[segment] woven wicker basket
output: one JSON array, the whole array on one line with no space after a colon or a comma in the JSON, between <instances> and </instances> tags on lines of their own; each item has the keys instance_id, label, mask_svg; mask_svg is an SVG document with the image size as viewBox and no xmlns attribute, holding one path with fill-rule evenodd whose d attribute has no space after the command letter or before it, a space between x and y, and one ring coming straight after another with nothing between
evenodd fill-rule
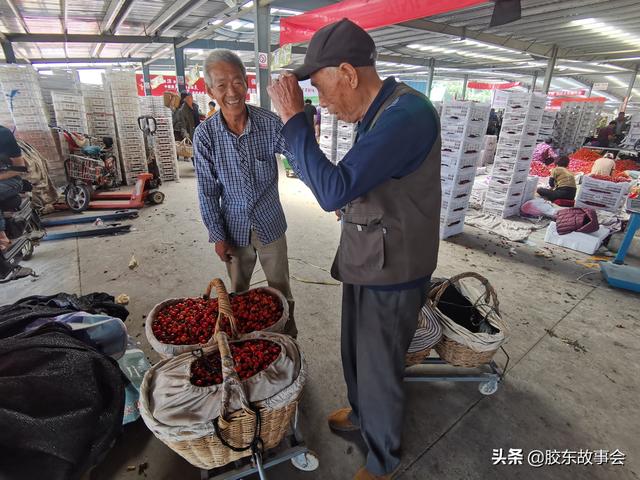
<instances>
[{"instance_id":1,"label":"woven wicker basket","mask_svg":"<svg viewBox=\"0 0 640 480\"><path fill-rule=\"evenodd\" d=\"M155 319L159 312L166 307L184 301L183 297L176 299L169 299L159 303L148 313L145 322L145 334L150 345L162 358L167 358L187 352L216 344L216 340L213 336L204 344L178 345L168 344L161 342L155 337L152 326ZM283 332L289 317L289 303L281 292L271 287L261 287L254 290L265 292L277 298L282 306L283 310L281 317L275 324L265 329L264 331L279 333ZM209 283L202 297L206 300L210 298L212 290L215 286L218 298L223 294L228 299L228 295L224 283L221 279L216 278Z\"/></svg>"},{"instance_id":2,"label":"woven wicker basket","mask_svg":"<svg viewBox=\"0 0 640 480\"><path fill-rule=\"evenodd\" d=\"M498 345L494 350L482 351L474 350L472 345L465 345L448 337L445 321L445 327L442 338L434 348L441 358L451 365L462 367L475 367L489 363L497 351L501 347ZM437 308L441 298L447 288L465 278L474 278L480 281L485 289L484 299L487 304L491 305L495 313L499 315L499 304L496 293L494 289L486 278L474 272L468 272L453 277L431 291L429 295L428 302L432 308L442 316Z\"/></svg>"},{"instance_id":3,"label":"woven wicker basket","mask_svg":"<svg viewBox=\"0 0 640 480\"><path fill-rule=\"evenodd\" d=\"M176 142L176 148L177 156L184 158L189 158L193 157L193 146L191 141L189 138L185 138L181 141Z\"/></svg>"},{"instance_id":4,"label":"woven wicker basket","mask_svg":"<svg viewBox=\"0 0 640 480\"><path fill-rule=\"evenodd\" d=\"M226 317L231 325L232 337L237 338L237 330L230 303L222 282L215 282L219 300L219 316L214 335L222 361L222 400L220 406L220 416L213 420L217 433L211 433L198 438L193 438L193 433L186 425L183 432L169 436L152 429L154 433L160 440L194 466L204 469L216 468L251 455L252 451L249 447L259 439L262 448L269 449L278 445L288 431L293 416L296 410L300 394L281 403L281 408L271 408L266 400L249 405L244 387L235 370L227 334L218 328L222 317ZM140 389L141 403L141 412L146 423L150 414L148 402L149 394L149 383L145 377ZM243 408L237 411L229 412L229 399L234 393L240 401ZM243 450L238 452L227 445ZM186 439L175 439L183 434ZM302 366L300 376L304 375Z\"/></svg>"}]
</instances>

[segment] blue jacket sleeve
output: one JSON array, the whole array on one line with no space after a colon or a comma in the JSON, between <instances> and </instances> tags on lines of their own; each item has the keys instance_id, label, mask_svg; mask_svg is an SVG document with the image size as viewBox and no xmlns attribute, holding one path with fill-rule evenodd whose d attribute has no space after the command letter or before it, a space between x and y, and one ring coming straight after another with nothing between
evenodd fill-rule
<instances>
[{"instance_id":1,"label":"blue jacket sleeve","mask_svg":"<svg viewBox=\"0 0 640 480\"><path fill-rule=\"evenodd\" d=\"M226 232L220 206L221 188L215 170L215 166L213 160L213 148L205 128L199 128L195 131L193 144L194 156L194 161L197 183L198 198L203 221L209 233L209 241L213 243L226 240Z\"/></svg>"},{"instance_id":2,"label":"blue jacket sleeve","mask_svg":"<svg viewBox=\"0 0 640 480\"><path fill-rule=\"evenodd\" d=\"M300 113L289 120L282 130L284 136L294 155L293 161L302 172L305 183L309 186L322 208L327 211L333 211L364 194L391 178L399 178L416 170L433 146L438 135L437 120L428 105L412 96L410 99L395 102L380 117L373 130L364 134L338 165L333 165L321 151L310 128L306 128L306 120L304 114Z\"/></svg>"}]
</instances>

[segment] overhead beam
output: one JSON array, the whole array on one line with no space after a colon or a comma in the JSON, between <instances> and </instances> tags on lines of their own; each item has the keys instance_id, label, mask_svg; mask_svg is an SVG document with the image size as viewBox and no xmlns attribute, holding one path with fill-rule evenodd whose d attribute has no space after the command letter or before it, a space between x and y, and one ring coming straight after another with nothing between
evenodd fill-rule
<instances>
[{"instance_id":1,"label":"overhead beam","mask_svg":"<svg viewBox=\"0 0 640 480\"><path fill-rule=\"evenodd\" d=\"M66 34L68 30L68 1L66 0L60 0L61 7L61 23L63 32Z\"/></svg>"},{"instance_id":2,"label":"overhead beam","mask_svg":"<svg viewBox=\"0 0 640 480\"><path fill-rule=\"evenodd\" d=\"M159 37L147 36L125 35L97 34L70 34L66 35L62 34L6 34L7 39L12 42L55 43L97 43L95 42L124 44L129 43L147 43L145 44L160 43L173 44L175 38L171 37Z\"/></svg>"},{"instance_id":3,"label":"overhead beam","mask_svg":"<svg viewBox=\"0 0 640 480\"><path fill-rule=\"evenodd\" d=\"M235 6L224 10L216 15L222 22L216 25L208 24L209 20L197 27L191 35L187 35L187 39L177 44L178 48L183 48L190 44L194 40L204 38L212 34L216 30L222 27L226 24L243 16L250 15L256 7L255 3L249 8L240 8L240 6Z\"/></svg>"},{"instance_id":4,"label":"overhead beam","mask_svg":"<svg viewBox=\"0 0 640 480\"><path fill-rule=\"evenodd\" d=\"M108 58L104 57L100 58L86 57L78 57L76 58L49 58L45 59L39 58L33 58L27 59L30 63L35 65L40 64L47 64L58 63L63 64L86 63L142 63L149 59L143 58L129 58L125 59L121 57Z\"/></svg>"},{"instance_id":5,"label":"overhead beam","mask_svg":"<svg viewBox=\"0 0 640 480\"><path fill-rule=\"evenodd\" d=\"M109 31L122 7L126 0L111 0L104 17L100 25L100 31L105 32Z\"/></svg>"},{"instance_id":6,"label":"overhead beam","mask_svg":"<svg viewBox=\"0 0 640 480\"><path fill-rule=\"evenodd\" d=\"M177 12L158 32L161 35L165 33L175 26L178 23L191 14L195 10L205 5L209 0L191 0L182 10Z\"/></svg>"},{"instance_id":7,"label":"overhead beam","mask_svg":"<svg viewBox=\"0 0 640 480\"><path fill-rule=\"evenodd\" d=\"M134 0L126 0L122 6L119 11L114 20L113 25L110 29L110 32L114 34L116 33L131 11L134 4Z\"/></svg>"},{"instance_id":8,"label":"overhead beam","mask_svg":"<svg viewBox=\"0 0 640 480\"><path fill-rule=\"evenodd\" d=\"M5 39L0 39L0 44L2 48L4 55L6 64L7 63L16 63L16 58L15 53L12 46L10 42Z\"/></svg>"},{"instance_id":9,"label":"overhead beam","mask_svg":"<svg viewBox=\"0 0 640 480\"><path fill-rule=\"evenodd\" d=\"M463 38L471 39L488 44L512 49L518 51L546 58L551 57L553 46L535 41L527 41L478 31L462 27L421 19L401 23L399 25L416 30L443 34ZM559 49L558 54L561 56L569 52L565 49Z\"/></svg>"},{"instance_id":10,"label":"overhead beam","mask_svg":"<svg viewBox=\"0 0 640 480\"><path fill-rule=\"evenodd\" d=\"M548 60L548 64L545 72L545 76L542 89L542 93L547 94L549 90L553 73L558 55L558 47L555 45L553 45L552 53Z\"/></svg>"}]
</instances>

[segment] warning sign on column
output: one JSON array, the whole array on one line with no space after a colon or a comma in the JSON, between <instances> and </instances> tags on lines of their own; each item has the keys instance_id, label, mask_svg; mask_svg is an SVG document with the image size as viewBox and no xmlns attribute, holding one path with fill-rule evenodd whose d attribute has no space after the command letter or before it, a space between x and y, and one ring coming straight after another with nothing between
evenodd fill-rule
<instances>
[{"instance_id":1,"label":"warning sign on column","mask_svg":"<svg viewBox=\"0 0 640 480\"><path fill-rule=\"evenodd\" d=\"M268 69L268 55L267 53L259 52L258 55L258 60L259 68L262 69Z\"/></svg>"}]
</instances>

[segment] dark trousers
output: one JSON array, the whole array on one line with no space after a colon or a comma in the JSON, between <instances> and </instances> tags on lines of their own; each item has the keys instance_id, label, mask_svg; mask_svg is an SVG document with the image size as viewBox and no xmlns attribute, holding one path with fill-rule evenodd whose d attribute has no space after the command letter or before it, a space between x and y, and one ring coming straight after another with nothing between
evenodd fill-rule
<instances>
[{"instance_id":1,"label":"dark trousers","mask_svg":"<svg viewBox=\"0 0 640 480\"><path fill-rule=\"evenodd\" d=\"M576 188L568 187L559 187L561 188L554 189L538 188L537 193L546 200L553 201L560 199L574 200L576 195Z\"/></svg>"},{"instance_id":2,"label":"dark trousers","mask_svg":"<svg viewBox=\"0 0 640 480\"><path fill-rule=\"evenodd\" d=\"M400 463L400 448L405 399L403 380L405 368L405 356L417 327L418 315L426 296L426 287L394 291L382 291L354 285L343 284L341 352L349 403L353 411L351 419L353 423L360 426L362 436L369 450L366 463L367 470L376 475L385 475L396 469Z\"/></svg>"}]
</instances>

